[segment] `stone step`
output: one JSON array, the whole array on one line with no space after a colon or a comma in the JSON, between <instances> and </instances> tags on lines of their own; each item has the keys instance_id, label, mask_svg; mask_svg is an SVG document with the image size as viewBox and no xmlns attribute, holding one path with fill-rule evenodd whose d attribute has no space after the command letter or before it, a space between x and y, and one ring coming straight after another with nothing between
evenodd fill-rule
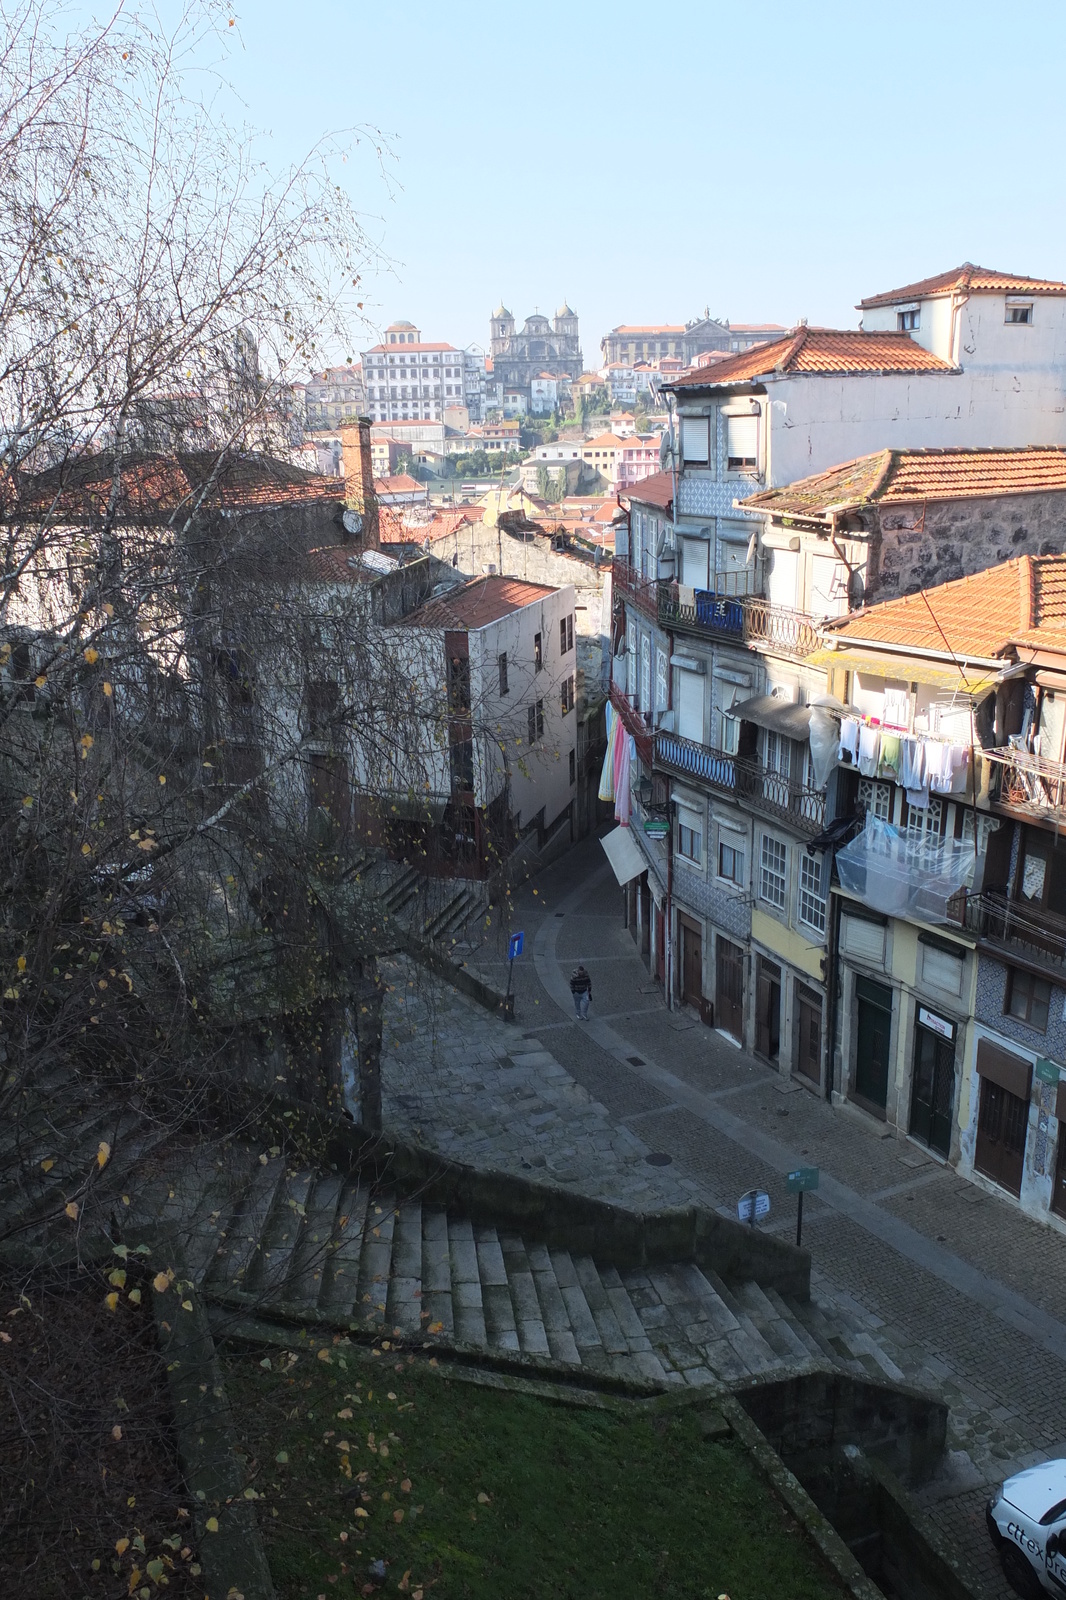
<instances>
[{"instance_id":1,"label":"stone step","mask_svg":"<svg viewBox=\"0 0 1066 1600\"><path fill-rule=\"evenodd\" d=\"M353 1318L361 1318L364 1309L359 1302L359 1282L364 1228L371 1195L370 1189L353 1177L345 1181L335 1211L333 1232L323 1265L318 1304L323 1311L342 1312Z\"/></svg>"},{"instance_id":2,"label":"stone step","mask_svg":"<svg viewBox=\"0 0 1066 1600\"><path fill-rule=\"evenodd\" d=\"M247 1290L254 1280L254 1268L258 1266L257 1257L263 1248L265 1228L285 1173L285 1163L280 1155L257 1163L230 1221L224 1242L217 1252L208 1274L209 1285L224 1290L232 1289Z\"/></svg>"},{"instance_id":3,"label":"stone step","mask_svg":"<svg viewBox=\"0 0 1066 1600\"><path fill-rule=\"evenodd\" d=\"M459 1341L484 1347L487 1343L487 1332L482 1294L481 1278L473 1226L468 1220L454 1217L449 1214L447 1221L454 1336Z\"/></svg>"},{"instance_id":4,"label":"stone step","mask_svg":"<svg viewBox=\"0 0 1066 1600\"><path fill-rule=\"evenodd\" d=\"M389 1327L407 1335L418 1334L422 1326L422 1211L419 1201L404 1201L399 1206L396 1214L385 1316Z\"/></svg>"},{"instance_id":5,"label":"stone step","mask_svg":"<svg viewBox=\"0 0 1066 1600\"><path fill-rule=\"evenodd\" d=\"M358 1279L357 1316L367 1326L384 1329L387 1325L386 1312L398 1202L390 1193L380 1192L371 1194L366 1214Z\"/></svg>"},{"instance_id":6,"label":"stone step","mask_svg":"<svg viewBox=\"0 0 1066 1600\"><path fill-rule=\"evenodd\" d=\"M317 1308L330 1256L330 1249L339 1200L344 1187L344 1179L339 1173L325 1172L317 1175L306 1203L302 1228L293 1253L283 1298L294 1304L304 1303Z\"/></svg>"},{"instance_id":7,"label":"stone step","mask_svg":"<svg viewBox=\"0 0 1066 1600\"><path fill-rule=\"evenodd\" d=\"M307 1205L315 1180L314 1172L307 1169L285 1172L275 1194L273 1205L263 1227L260 1247L245 1276L244 1289L260 1294L270 1303L285 1299L285 1285L303 1227Z\"/></svg>"}]
</instances>

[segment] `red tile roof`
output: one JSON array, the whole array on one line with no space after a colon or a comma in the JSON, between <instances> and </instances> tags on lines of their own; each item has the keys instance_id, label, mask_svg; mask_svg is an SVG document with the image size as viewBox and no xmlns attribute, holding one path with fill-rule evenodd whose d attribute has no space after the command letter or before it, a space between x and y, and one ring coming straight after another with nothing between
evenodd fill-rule
<instances>
[{"instance_id":1,"label":"red tile roof","mask_svg":"<svg viewBox=\"0 0 1066 1600\"><path fill-rule=\"evenodd\" d=\"M758 345L710 368L687 373L665 386L669 389L708 388L769 376L795 373L814 374L952 372L957 369L919 345L907 333L825 329L803 326L782 339Z\"/></svg>"},{"instance_id":2,"label":"red tile roof","mask_svg":"<svg viewBox=\"0 0 1066 1600\"><path fill-rule=\"evenodd\" d=\"M826 624L827 632L846 641L892 645L973 659L993 659L1015 641L1035 644L1049 634L1066 636L1066 556L1022 557L981 572L897 599L873 605L844 619Z\"/></svg>"},{"instance_id":3,"label":"red tile roof","mask_svg":"<svg viewBox=\"0 0 1066 1600\"><path fill-rule=\"evenodd\" d=\"M1033 446L1010 449L958 449L886 450L838 465L824 472L751 496L742 502L748 509L769 511L785 515L828 516L830 512L868 504L912 503L1066 490L1066 447Z\"/></svg>"},{"instance_id":4,"label":"red tile roof","mask_svg":"<svg viewBox=\"0 0 1066 1600\"><path fill-rule=\"evenodd\" d=\"M1040 295L1066 295L1066 283L1053 280L1041 280L979 267L971 263L963 263L962 266L904 286L866 298L859 302L859 309L879 307L902 301L945 295L957 290L973 292L999 292Z\"/></svg>"},{"instance_id":5,"label":"red tile roof","mask_svg":"<svg viewBox=\"0 0 1066 1600\"><path fill-rule=\"evenodd\" d=\"M623 492L627 501L652 505L668 511L672 509L673 493L673 474L669 472L660 472L648 476Z\"/></svg>"},{"instance_id":6,"label":"red tile roof","mask_svg":"<svg viewBox=\"0 0 1066 1600\"><path fill-rule=\"evenodd\" d=\"M529 605L545 599L556 592L555 588L521 580L499 576L479 577L439 598L429 601L396 625L436 627L448 629L479 629Z\"/></svg>"}]
</instances>

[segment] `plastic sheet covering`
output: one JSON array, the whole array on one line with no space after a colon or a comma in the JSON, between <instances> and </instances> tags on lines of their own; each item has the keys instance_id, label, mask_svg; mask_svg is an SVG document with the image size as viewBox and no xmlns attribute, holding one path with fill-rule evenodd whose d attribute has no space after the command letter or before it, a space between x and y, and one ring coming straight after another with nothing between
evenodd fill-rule
<instances>
[{"instance_id":1,"label":"plastic sheet covering","mask_svg":"<svg viewBox=\"0 0 1066 1600\"><path fill-rule=\"evenodd\" d=\"M816 788L824 789L832 772L838 764L840 732L840 715L845 709L841 702L831 696L825 695L810 703L809 739L813 780Z\"/></svg>"},{"instance_id":2,"label":"plastic sheet covering","mask_svg":"<svg viewBox=\"0 0 1066 1600\"><path fill-rule=\"evenodd\" d=\"M920 840L909 837L901 829L868 816L864 830L835 855L842 887L876 911L889 915L932 921L948 921L948 901L971 881L975 860L973 843L951 840Z\"/></svg>"}]
</instances>

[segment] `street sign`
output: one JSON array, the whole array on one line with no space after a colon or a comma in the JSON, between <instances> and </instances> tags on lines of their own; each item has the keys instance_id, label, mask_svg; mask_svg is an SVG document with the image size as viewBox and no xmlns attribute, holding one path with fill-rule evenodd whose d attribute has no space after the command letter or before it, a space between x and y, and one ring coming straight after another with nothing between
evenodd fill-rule
<instances>
[{"instance_id":1,"label":"street sign","mask_svg":"<svg viewBox=\"0 0 1066 1600\"><path fill-rule=\"evenodd\" d=\"M1057 1085L1060 1077L1060 1069L1056 1064L1046 1059L1042 1058L1037 1060L1035 1069L1037 1080L1053 1085Z\"/></svg>"},{"instance_id":2,"label":"street sign","mask_svg":"<svg viewBox=\"0 0 1066 1600\"><path fill-rule=\"evenodd\" d=\"M524 941L524 932L520 931L510 935L508 954L508 958L511 962L517 957L522 954Z\"/></svg>"},{"instance_id":3,"label":"street sign","mask_svg":"<svg viewBox=\"0 0 1066 1600\"><path fill-rule=\"evenodd\" d=\"M803 1167L787 1174L787 1187L789 1193L801 1193L818 1189L819 1183L819 1169L815 1167Z\"/></svg>"},{"instance_id":4,"label":"street sign","mask_svg":"<svg viewBox=\"0 0 1066 1600\"><path fill-rule=\"evenodd\" d=\"M752 1223L761 1220L770 1213L770 1197L765 1191L749 1190L738 1199L737 1208L738 1221Z\"/></svg>"}]
</instances>

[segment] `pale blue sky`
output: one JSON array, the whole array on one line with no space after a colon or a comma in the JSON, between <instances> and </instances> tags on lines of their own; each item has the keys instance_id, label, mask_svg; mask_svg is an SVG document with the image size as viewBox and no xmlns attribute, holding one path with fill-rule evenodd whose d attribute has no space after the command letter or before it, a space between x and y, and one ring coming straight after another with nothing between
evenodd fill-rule
<instances>
[{"instance_id":1,"label":"pale blue sky","mask_svg":"<svg viewBox=\"0 0 1066 1600\"><path fill-rule=\"evenodd\" d=\"M431 338L486 343L488 314L501 295L518 318L567 298L579 314L586 362L595 364L601 333L619 322L684 321L707 307L734 320L855 325L859 298L964 261L1043 276L1066 276L1064 169L1066 6L1038 1L1024 8L909 0L881 6L834 0L676 0L666 6L585 0L541 0L535 5L320 0L312 6L257 0L238 10L239 34L229 68L252 123L269 131L272 160L292 159L325 130L372 123L392 137L391 194L369 161L356 159L341 171L394 268L371 285L377 323L408 316Z\"/></svg>"}]
</instances>

